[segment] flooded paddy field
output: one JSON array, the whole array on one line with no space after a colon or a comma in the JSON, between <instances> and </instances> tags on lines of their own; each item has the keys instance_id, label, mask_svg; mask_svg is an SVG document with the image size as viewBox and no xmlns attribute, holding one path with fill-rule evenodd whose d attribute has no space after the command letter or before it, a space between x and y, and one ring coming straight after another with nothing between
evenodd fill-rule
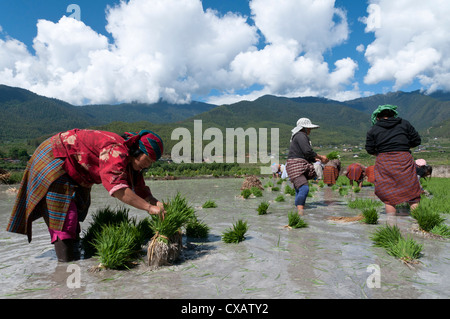
<instances>
[{"instance_id":1,"label":"flooded paddy field","mask_svg":"<svg viewBox=\"0 0 450 319\"><path fill-rule=\"evenodd\" d=\"M98 272L88 272L89 268L98 264L95 257L81 259L71 263L58 263L44 220L40 219L33 223L33 240L28 244L26 236L5 232L16 195L7 192L8 186L0 184L0 298L43 298L47 299L70 298L132 298L177 299L181 298L232 299L285 299L324 298L331 299L450 298L450 241L420 237L411 231L415 221L409 216L389 218L381 212L378 226L359 223L337 223L326 219L331 216L356 216L360 211L346 207L348 201L357 198L375 198L372 187L364 187L360 193L343 196L329 187L319 188L307 201L305 220L309 226L301 229L289 229L284 227L288 222L288 212L294 210L294 198L284 194L285 202L273 201L281 192L263 191L263 197L243 199L239 196L243 178L146 181L159 200L169 199L179 191L196 210L197 215L210 226L210 237L200 240L183 236L184 248L180 259L176 264L151 271L145 263L145 255L136 266L128 270L105 270ZM370 237L377 227L386 223L398 225L404 234L411 234L423 247L420 263L411 268L386 253L385 249L374 247ZM81 226L85 231L91 221L92 213L101 208L122 206L119 201L109 196L100 184L93 187L90 213ZM222 233L239 219L247 220L249 227L245 240L238 244L226 244L221 239ZM258 215L257 208L262 201L268 201L270 205L267 215ZM202 204L208 200L216 201L217 208L201 209ZM130 215L144 218L146 213L130 208ZM79 281L73 281L75 273L79 275ZM272 179L264 178L263 184Z\"/></svg>"}]
</instances>

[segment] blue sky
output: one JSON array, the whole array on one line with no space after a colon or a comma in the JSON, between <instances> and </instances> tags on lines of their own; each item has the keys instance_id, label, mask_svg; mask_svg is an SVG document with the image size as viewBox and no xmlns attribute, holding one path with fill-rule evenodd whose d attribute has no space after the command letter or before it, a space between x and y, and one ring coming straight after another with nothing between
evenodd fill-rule
<instances>
[{"instance_id":1,"label":"blue sky","mask_svg":"<svg viewBox=\"0 0 450 319\"><path fill-rule=\"evenodd\" d=\"M0 84L22 87L43 95L57 98L76 104L115 103L134 101L154 102L160 99L180 103L197 100L218 104L230 103L245 99L251 100L265 94L284 96L320 96L340 100L345 100L397 90L409 91L420 89L431 92L438 89L448 90L450 86L450 47L448 39L450 4L437 0L424 1L414 0L249 0L136 0L123 2L112 0L1 0L0 5ZM70 4L77 4L80 11L66 12Z\"/></svg>"}]
</instances>

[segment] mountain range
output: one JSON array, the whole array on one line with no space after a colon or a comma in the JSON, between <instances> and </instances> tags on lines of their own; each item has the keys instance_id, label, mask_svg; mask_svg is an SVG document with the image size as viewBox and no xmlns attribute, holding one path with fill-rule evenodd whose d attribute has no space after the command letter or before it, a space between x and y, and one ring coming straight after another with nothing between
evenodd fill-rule
<instances>
[{"instance_id":1,"label":"mountain range","mask_svg":"<svg viewBox=\"0 0 450 319\"><path fill-rule=\"evenodd\" d=\"M267 95L252 101L243 101L232 104L219 106L200 102L192 102L188 104L171 104L162 101L154 104L130 103L115 105L95 105L75 106L60 100L41 96L24 89L0 85L0 142L35 139L73 128L91 128L102 129L121 133L125 131L137 131L144 128L157 132L164 139L167 152L178 140L171 141L171 134L176 127L186 127L192 131L194 120L202 120L203 130L214 126L225 132L225 128L267 128L270 135L270 128L279 128L280 147L285 148L289 145L290 132L300 117L310 118L312 122L318 124L321 128L312 132L311 139L315 145L358 144L365 141L365 135L370 126L370 115L377 106L383 104L397 104L400 116L410 121L423 136L432 136L449 137L450 115L450 94L443 92L426 95L418 91L380 94L343 102L315 97L306 97L290 98Z\"/></svg>"}]
</instances>

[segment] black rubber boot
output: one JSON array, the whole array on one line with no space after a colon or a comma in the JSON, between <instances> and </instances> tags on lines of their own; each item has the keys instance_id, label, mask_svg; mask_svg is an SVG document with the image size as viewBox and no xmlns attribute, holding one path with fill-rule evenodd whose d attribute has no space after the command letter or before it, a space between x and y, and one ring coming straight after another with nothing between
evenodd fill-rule
<instances>
[{"instance_id":1,"label":"black rubber boot","mask_svg":"<svg viewBox=\"0 0 450 319\"><path fill-rule=\"evenodd\" d=\"M58 237L57 241L54 242L54 246L56 254L58 261L63 262L69 262L74 260L74 240L72 239L60 240Z\"/></svg>"}]
</instances>

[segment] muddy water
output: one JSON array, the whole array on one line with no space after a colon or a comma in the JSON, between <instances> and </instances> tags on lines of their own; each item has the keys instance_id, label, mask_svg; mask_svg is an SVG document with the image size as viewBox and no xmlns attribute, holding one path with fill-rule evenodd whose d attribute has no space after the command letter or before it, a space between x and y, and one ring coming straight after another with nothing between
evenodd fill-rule
<instances>
[{"instance_id":1,"label":"muddy water","mask_svg":"<svg viewBox=\"0 0 450 319\"><path fill-rule=\"evenodd\" d=\"M95 273L88 272L89 267L99 264L95 258L83 258L70 264L58 263L44 221L40 219L33 223L33 241L29 244L25 236L9 233L5 229L15 197L7 192L7 186L0 185L0 298L233 298L432 298L448 298L450 282L450 242L414 237L424 248L420 264L411 269L386 253L383 249L374 247L369 237L377 226L355 223L340 224L328 221L328 216L355 216L359 211L347 208L346 202L356 197L374 198L373 188L367 187L357 194L352 194L344 197L329 188L319 189L307 202L307 214L304 218L309 228L290 230L283 227L287 222L287 213L294 208L293 197L285 196L285 202L273 202L279 192L263 191L263 197L244 200L238 197L243 179L206 179L200 180L147 181L157 199L168 199L180 191L196 209L198 216L211 227L209 238L205 240L184 238L184 249L181 259L174 265L150 271L143 261L132 269L124 271L106 270ZM239 219L246 219L250 227L245 241L238 244L226 244L221 241L221 233ZM91 212L108 205L114 207L121 203L111 198L100 185L93 188ZM380 224L395 223L407 234L414 221L409 217L398 217L390 220L382 213L379 220ZM258 215L256 209L261 201L270 201L268 215ZM218 208L202 209L201 205L207 200L215 200ZM144 217L143 212L131 208L130 215ZM368 279L379 275L380 288L372 287L377 281ZM91 221L89 216L81 226L85 230ZM379 266L379 272L375 271L373 265Z\"/></svg>"}]
</instances>

